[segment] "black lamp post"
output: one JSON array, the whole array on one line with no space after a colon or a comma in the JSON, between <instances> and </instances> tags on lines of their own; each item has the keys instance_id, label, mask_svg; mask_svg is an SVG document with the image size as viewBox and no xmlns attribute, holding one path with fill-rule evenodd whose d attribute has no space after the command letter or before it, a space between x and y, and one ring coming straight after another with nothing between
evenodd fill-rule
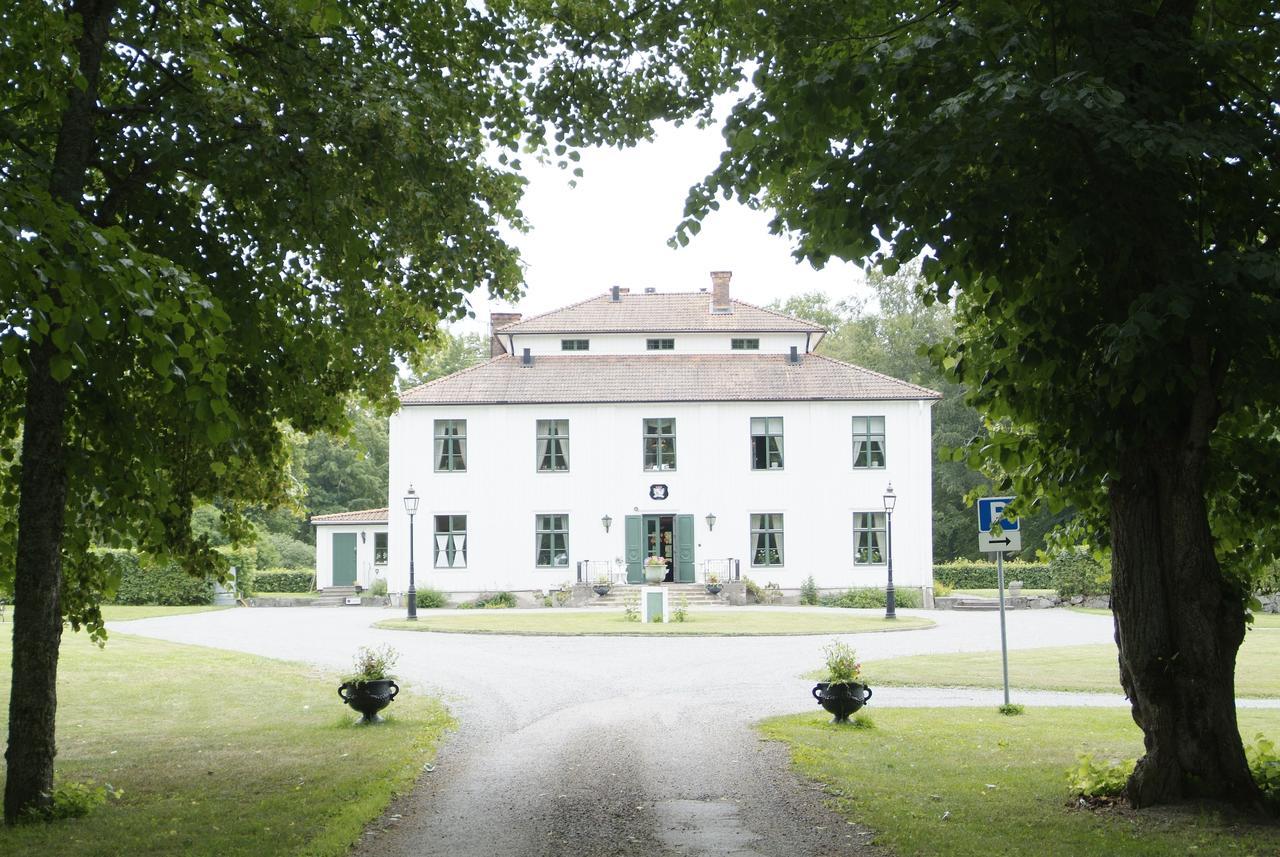
<instances>
[{"instance_id":1,"label":"black lamp post","mask_svg":"<svg viewBox=\"0 0 1280 857\"><path fill-rule=\"evenodd\" d=\"M883 497L883 504L886 514L886 546L888 582L886 592L886 619L896 619L896 602L893 578L892 539L892 513L896 504L896 496L890 483Z\"/></svg>"},{"instance_id":2,"label":"black lamp post","mask_svg":"<svg viewBox=\"0 0 1280 857\"><path fill-rule=\"evenodd\" d=\"M412 620L417 620L414 554L414 517L418 508L419 498L416 494L411 484L405 497L403 499L405 509L410 519L409 542L409 586L407 594L408 598L407 619Z\"/></svg>"}]
</instances>

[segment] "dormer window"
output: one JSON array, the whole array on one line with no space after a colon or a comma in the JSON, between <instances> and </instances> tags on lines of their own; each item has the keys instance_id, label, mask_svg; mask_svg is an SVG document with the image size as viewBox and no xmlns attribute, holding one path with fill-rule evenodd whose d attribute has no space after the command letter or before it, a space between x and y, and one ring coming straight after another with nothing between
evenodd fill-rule
<instances>
[{"instance_id":1,"label":"dormer window","mask_svg":"<svg viewBox=\"0 0 1280 857\"><path fill-rule=\"evenodd\" d=\"M561 351L585 351L589 350L589 339L561 339Z\"/></svg>"},{"instance_id":2,"label":"dormer window","mask_svg":"<svg viewBox=\"0 0 1280 857\"><path fill-rule=\"evenodd\" d=\"M646 340L646 350L674 350L674 339L670 338L652 338Z\"/></svg>"},{"instance_id":3,"label":"dormer window","mask_svg":"<svg viewBox=\"0 0 1280 857\"><path fill-rule=\"evenodd\" d=\"M731 350L759 350L759 338L731 338Z\"/></svg>"}]
</instances>

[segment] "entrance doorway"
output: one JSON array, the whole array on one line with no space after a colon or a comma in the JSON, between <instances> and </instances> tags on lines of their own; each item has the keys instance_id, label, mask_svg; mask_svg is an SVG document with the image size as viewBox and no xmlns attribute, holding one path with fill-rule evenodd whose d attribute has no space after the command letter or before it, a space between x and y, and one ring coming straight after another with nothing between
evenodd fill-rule
<instances>
[{"instance_id":1,"label":"entrance doorway","mask_svg":"<svg viewBox=\"0 0 1280 857\"><path fill-rule=\"evenodd\" d=\"M650 556L658 556L668 560L667 582L694 582L694 520L692 515L642 515L626 516L625 523L627 578L629 583L644 583L643 562Z\"/></svg>"},{"instance_id":2,"label":"entrance doorway","mask_svg":"<svg viewBox=\"0 0 1280 857\"><path fill-rule=\"evenodd\" d=\"M667 561L667 572L663 582L673 582L676 571L674 516L644 516L645 558L659 556Z\"/></svg>"}]
</instances>

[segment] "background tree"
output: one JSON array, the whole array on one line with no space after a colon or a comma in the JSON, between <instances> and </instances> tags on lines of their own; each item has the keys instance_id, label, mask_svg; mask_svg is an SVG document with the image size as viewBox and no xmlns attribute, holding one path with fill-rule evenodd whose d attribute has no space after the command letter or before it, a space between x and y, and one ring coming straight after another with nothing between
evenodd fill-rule
<instances>
[{"instance_id":1,"label":"background tree","mask_svg":"<svg viewBox=\"0 0 1280 857\"><path fill-rule=\"evenodd\" d=\"M887 273L921 254L937 299L956 295L958 336L934 354L991 423L1001 428L973 453L1026 501L1042 494L1054 508L1070 501L1113 555L1113 600L1121 678L1147 747L1126 789L1135 806L1203 796L1258 807L1260 796L1246 766L1235 716L1234 663L1245 629L1250 580L1276 550L1278 352L1280 173L1277 166L1280 31L1273 3L1181 0L1047 0L814 3L657 2L626 27L602 28L596 3L563 17L558 27L592 32L548 70L552 82L592 81L613 94L561 112L596 138L632 139L647 120L690 112L707 118L718 83L709 70L735 69L751 79L724 126L726 149L716 170L691 193L677 239L685 243L724 195L775 211L773 229L797 235L797 254L821 266L828 258L877 259ZM664 79L685 98L659 104L629 95L632 82Z\"/></svg>"},{"instance_id":2,"label":"background tree","mask_svg":"<svg viewBox=\"0 0 1280 857\"><path fill-rule=\"evenodd\" d=\"M16 601L4 812L8 823L49 802L54 760L57 656L64 616L102 636L98 600L113 582L88 547L96 544L180 557L197 573L221 571L220 555L190 528L194 504L217 499L227 537L243 541L252 523L246 511L287 501L286 431L344 431L353 394L386 407L393 396L398 360L413 358L439 321L460 315L463 296L476 287L510 298L521 280L515 252L499 235L504 225L520 228L518 160L487 160L489 147L541 149L544 126L530 119L519 90L545 41L498 4L283 0L141 3L134 0L16 0L0 10L0 371L0 449L21 448L1 462L0 504L14 516L0 515L0 587L12 579Z\"/></svg>"}]
</instances>

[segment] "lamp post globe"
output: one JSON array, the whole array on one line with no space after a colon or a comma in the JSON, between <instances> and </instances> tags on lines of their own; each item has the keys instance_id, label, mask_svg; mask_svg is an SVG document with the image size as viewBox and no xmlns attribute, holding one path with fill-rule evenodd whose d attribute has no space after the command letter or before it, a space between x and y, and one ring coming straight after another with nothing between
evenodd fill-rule
<instances>
[{"instance_id":1,"label":"lamp post globe","mask_svg":"<svg viewBox=\"0 0 1280 857\"><path fill-rule=\"evenodd\" d=\"M886 549L887 571L886 606L885 619L896 619L896 602L893 578L892 527L892 513L896 505L897 498L890 482L883 497L883 505L886 515Z\"/></svg>"},{"instance_id":2,"label":"lamp post globe","mask_svg":"<svg viewBox=\"0 0 1280 857\"><path fill-rule=\"evenodd\" d=\"M407 619L416 621L417 617L415 578L414 536L414 518L418 508L419 498L416 494L411 483L404 499L404 507L409 516L409 585L407 593L408 602L407 609Z\"/></svg>"}]
</instances>

